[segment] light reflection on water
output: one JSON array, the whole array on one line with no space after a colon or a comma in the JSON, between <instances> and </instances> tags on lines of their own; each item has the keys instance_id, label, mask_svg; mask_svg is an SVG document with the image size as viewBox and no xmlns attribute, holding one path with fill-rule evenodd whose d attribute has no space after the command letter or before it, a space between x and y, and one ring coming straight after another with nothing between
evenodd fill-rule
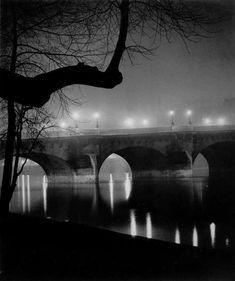
<instances>
[{"instance_id":1,"label":"light reflection on water","mask_svg":"<svg viewBox=\"0 0 235 281\"><path fill-rule=\"evenodd\" d=\"M194 247L198 247L198 234L196 226L194 226L193 231L193 243L192 243Z\"/></svg>"},{"instance_id":2,"label":"light reflection on water","mask_svg":"<svg viewBox=\"0 0 235 281\"><path fill-rule=\"evenodd\" d=\"M113 213L114 207L114 197L113 186L113 182L111 178L110 179L109 185L110 199L110 204L111 210Z\"/></svg>"},{"instance_id":3,"label":"light reflection on water","mask_svg":"<svg viewBox=\"0 0 235 281\"><path fill-rule=\"evenodd\" d=\"M136 220L135 212L134 210L130 210L130 231L132 236L136 236L137 235L137 231Z\"/></svg>"},{"instance_id":4,"label":"light reflection on water","mask_svg":"<svg viewBox=\"0 0 235 281\"><path fill-rule=\"evenodd\" d=\"M215 223L211 223L210 225L210 229L211 241L211 245L213 249L215 246L215 227L216 227Z\"/></svg>"},{"instance_id":5,"label":"light reflection on water","mask_svg":"<svg viewBox=\"0 0 235 281\"><path fill-rule=\"evenodd\" d=\"M177 243L189 244L196 247L200 246L213 248L220 247L231 247L235 235L233 229L226 230L226 221L223 225L220 221L211 220L207 214L207 208L206 201L209 189L207 180L202 178L174 181L168 180L148 182L148 181L133 183L127 174L124 182L115 182L111 174L109 182L100 184L98 187L93 184L79 184L74 188L66 187L48 188L47 180L45 175L41 177L41 183L28 175L22 175L18 181L17 187L12 199L10 211L37 216L42 216L56 220L73 221L110 229L115 231L129 234L133 236L138 235L161 240Z\"/></svg>"},{"instance_id":6,"label":"light reflection on water","mask_svg":"<svg viewBox=\"0 0 235 281\"><path fill-rule=\"evenodd\" d=\"M131 178L130 180L129 175L130 174L126 173L126 178L124 183L125 187L125 199L128 200L131 192Z\"/></svg>"},{"instance_id":7,"label":"light reflection on water","mask_svg":"<svg viewBox=\"0 0 235 281\"><path fill-rule=\"evenodd\" d=\"M180 233L178 227L176 227L175 236L175 242L176 244L180 244L181 243L180 240Z\"/></svg>"},{"instance_id":8,"label":"light reflection on water","mask_svg":"<svg viewBox=\"0 0 235 281\"><path fill-rule=\"evenodd\" d=\"M44 174L42 182L43 198L43 206L44 212L46 215L47 211L47 182L46 177Z\"/></svg>"},{"instance_id":9,"label":"light reflection on water","mask_svg":"<svg viewBox=\"0 0 235 281\"><path fill-rule=\"evenodd\" d=\"M23 174L18 177L17 181L17 185L10 204L10 211L13 212L21 213L26 214L31 214L31 210L34 214L35 209L37 209L38 205L43 205L43 209L45 214L46 214L47 204L47 187L48 185L47 180L45 174L41 179L41 185L35 184L33 181L31 187L31 182L35 179L29 175L25 175ZM38 183L38 178L37 181Z\"/></svg>"},{"instance_id":10,"label":"light reflection on water","mask_svg":"<svg viewBox=\"0 0 235 281\"><path fill-rule=\"evenodd\" d=\"M27 201L28 211L30 214L30 207L31 205L30 200L31 202L30 195L30 177L31 176L27 175Z\"/></svg>"},{"instance_id":11,"label":"light reflection on water","mask_svg":"<svg viewBox=\"0 0 235 281\"><path fill-rule=\"evenodd\" d=\"M22 182L21 186L22 190L22 205L23 213L25 213L25 177L26 176L22 175Z\"/></svg>"},{"instance_id":12,"label":"light reflection on water","mask_svg":"<svg viewBox=\"0 0 235 281\"><path fill-rule=\"evenodd\" d=\"M151 239L152 237L152 227L151 214L148 212L146 216L146 237Z\"/></svg>"}]
</instances>

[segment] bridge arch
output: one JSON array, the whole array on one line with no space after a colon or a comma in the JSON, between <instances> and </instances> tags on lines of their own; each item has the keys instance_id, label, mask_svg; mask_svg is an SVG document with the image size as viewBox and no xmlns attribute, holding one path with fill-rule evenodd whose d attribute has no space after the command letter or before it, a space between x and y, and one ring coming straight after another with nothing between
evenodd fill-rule
<instances>
[{"instance_id":1,"label":"bridge arch","mask_svg":"<svg viewBox=\"0 0 235 281\"><path fill-rule=\"evenodd\" d=\"M198 153L194 160L192 164L192 172L193 176L198 177L208 177L209 173L209 165L207 159L200 153Z\"/></svg>"},{"instance_id":2,"label":"bridge arch","mask_svg":"<svg viewBox=\"0 0 235 281\"><path fill-rule=\"evenodd\" d=\"M145 147L137 146L133 146L135 147L128 147L118 150L111 152L102 159L100 164L99 167L99 172L102 165L107 158L112 154L116 154L124 159L129 165L131 170L132 176L133 179L137 178L148 177L159 176L166 166L166 158L163 153L160 152L154 149L152 149Z\"/></svg>"},{"instance_id":3,"label":"bridge arch","mask_svg":"<svg viewBox=\"0 0 235 281\"><path fill-rule=\"evenodd\" d=\"M56 156L47 154L39 153L31 153L29 157L30 160L32 160L40 165L44 170L48 179L48 187L52 187L60 185L65 183L69 185L73 184L74 182L74 176L75 174L73 170L69 164L64 160ZM26 155L22 154L21 156L22 158Z\"/></svg>"},{"instance_id":4,"label":"bridge arch","mask_svg":"<svg viewBox=\"0 0 235 281\"><path fill-rule=\"evenodd\" d=\"M124 181L126 178L131 179L132 177L132 171L130 166L128 162L121 156L115 153L114 153L110 155L103 161L103 162L99 170L99 181L105 181L103 182L112 181Z\"/></svg>"},{"instance_id":5,"label":"bridge arch","mask_svg":"<svg viewBox=\"0 0 235 281\"><path fill-rule=\"evenodd\" d=\"M209 170L209 174L210 176L219 175L230 173L234 174L235 170L235 142L231 141L226 141L228 142L223 141L225 142L217 142L209 145L205 147L200 151L196 154L195 154L193 158L193 163L199 154L199 153L203 155L207 161L208 162Z\"/></svg>"},{"instance_id":6,"label":"bridge arch","mask_svg":"<svg viewBox=\"0 0 235 281\"><path fill-rule=\"evenodd\" d=\"M66 184L70 185L74 183L74 171L66 161L56 156L42 153L30 153L30 155L29 156L21 152L20 157L25 158L26 158L35 162L36 163L44 170L48 180L48 187L52 187L57 186L62 183L66 183ZM0 160L3 160L4 158L3 154L1 152L0 156Z\"/></svg>"}]
</instances>

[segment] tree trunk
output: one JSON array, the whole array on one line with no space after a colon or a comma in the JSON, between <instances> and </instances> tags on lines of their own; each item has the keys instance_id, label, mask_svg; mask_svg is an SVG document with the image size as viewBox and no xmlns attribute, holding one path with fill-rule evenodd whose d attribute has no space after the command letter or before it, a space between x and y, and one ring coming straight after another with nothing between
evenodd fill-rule
<instances>
[{"instance_id":1,"label":"tree trunk","mask_svg":"<svg viewBox=\"0 0 235 281\"><path fill-rule=\"evenodd\" d=\"M13 156L14 152L15 130L15 118L14 101L9 99L8 104L8 127L6 143L5 156L2 183L0 202L0 216L4 216L8 215L9 211L9 204L14 190L11 186L12 176Z\"/></svg>"}]
</instances>

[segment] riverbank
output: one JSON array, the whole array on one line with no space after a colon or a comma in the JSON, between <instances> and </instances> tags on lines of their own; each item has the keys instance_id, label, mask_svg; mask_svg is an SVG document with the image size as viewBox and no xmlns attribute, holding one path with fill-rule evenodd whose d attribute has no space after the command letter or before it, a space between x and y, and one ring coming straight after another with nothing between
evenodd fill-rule
<instances>
[{"instance_id":1,"label":"riverbank","mask_svg":"<svg viewBox=\"0 0 235 281\"><path fill-rule=\"evenodd\" d=\"M11 215L7 221L1 221L0 228L0 261L1 271L0 280L6 281L36 280L142 280L235 280L235 258L234 252L228 250L224 251L206 250L188 246L180 245L139 237L134 237L109 231L68 222L56 222L49 220L15 215Z\"/></svg>"}]
</instances>

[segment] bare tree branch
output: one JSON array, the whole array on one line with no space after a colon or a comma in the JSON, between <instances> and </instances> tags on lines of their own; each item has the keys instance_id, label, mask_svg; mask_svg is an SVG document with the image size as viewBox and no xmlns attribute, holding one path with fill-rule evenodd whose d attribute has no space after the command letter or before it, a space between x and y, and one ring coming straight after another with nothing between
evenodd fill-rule
<instances>
[{"instance_id":1,"label":"bare tree branch","mask_svg":"<svg viewBox=\"0 0 235 281\"><path fill-rule=\"evenodd\" d=\"M20 103L40 107L48 101L52 93L67 86L74 84L105 88L112 88L121 83L123 78L119 70L119 66L125 53L133 62L134 54L148 57L159 46L161 39L165 38L170 42L175 35L179 36L188 49L188 42L196 42L205 36L209 36L214 31L210 28L215 21L208 11L203 10L190 2L183 1L163 0L159 1L153 0L110 0L88 1L42 1L36 0L23 5L24 1L16 1L12 0L15 4L17 29L14 37L7 24L3 24L3 37L5 41L1 59L6 67L0 68L1 82L4 86L4 91L1 91L0 96L5 99L11 98ZM12 43L16 49L16 74L8 73L8 66L12 56ZM11 25L7 16L11 13L6 13L6 21ZM7 2L4 0L5 6L8 7Z\"/></svg>"}]
</instances>

